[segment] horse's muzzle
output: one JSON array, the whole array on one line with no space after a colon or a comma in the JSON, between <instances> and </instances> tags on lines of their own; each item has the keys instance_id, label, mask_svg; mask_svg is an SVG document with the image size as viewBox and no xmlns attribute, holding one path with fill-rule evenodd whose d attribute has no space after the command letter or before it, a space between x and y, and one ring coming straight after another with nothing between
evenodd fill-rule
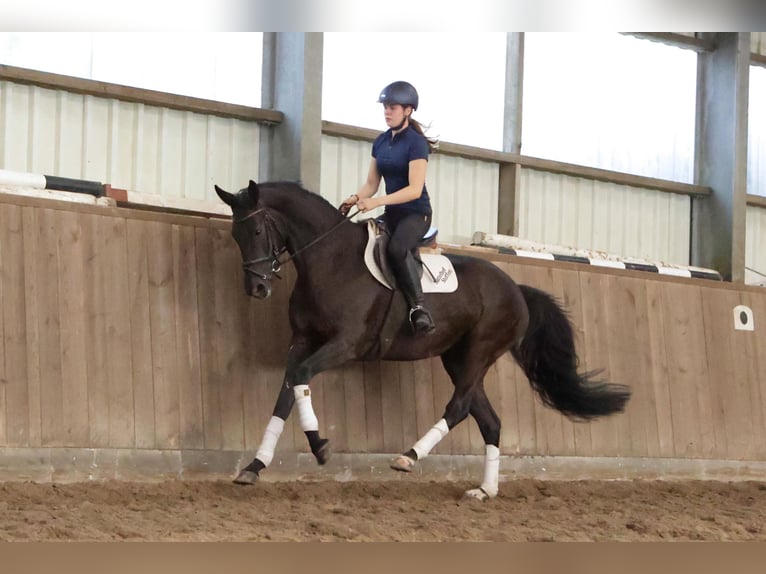
<instances>
[{"instance_id":1,"label":"horse's muzzle","mask_svg":"<svg viewBox=\"0 0 766 574\"><path fill-rule=\"evenodd\" d=\"M262 300L268 298L271 294L272 289L270 284L268 284L261 282L251 282L247 281L245 286L245 290L248 295Z\"/></svg>"}]
</instances>

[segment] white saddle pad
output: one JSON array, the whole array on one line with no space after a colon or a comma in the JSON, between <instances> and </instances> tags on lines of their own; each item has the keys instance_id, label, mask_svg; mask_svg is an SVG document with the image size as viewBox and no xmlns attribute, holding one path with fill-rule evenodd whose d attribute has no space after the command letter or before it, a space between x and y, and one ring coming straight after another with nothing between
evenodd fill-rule
<instances>
[{"instance_id":1,"label":"white saddle pad","mask_svg":"<svg viewBox=\"0 0 766 574\"><path fill-rule=\"evenodd\" d=\"M458 287L458 279L451 261L446 256L436 253L430 253L421 248L420 257L423 263L423 273L421 279L421 285L424 293L450 293L456 291ZM389 289L393 289L377 264L373 253L377 234L377 226L371 219L368 223L368 238L364 255L365 264L376 280Z\"/></svg>"}]
</instances>

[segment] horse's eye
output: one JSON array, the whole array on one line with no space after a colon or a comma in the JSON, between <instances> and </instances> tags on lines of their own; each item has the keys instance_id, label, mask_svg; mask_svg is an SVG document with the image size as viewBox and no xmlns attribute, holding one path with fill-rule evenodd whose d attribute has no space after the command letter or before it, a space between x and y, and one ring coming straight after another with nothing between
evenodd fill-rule
<instances>
[{"instance_id":1,"label":"horse's eye","mask_svg":"<svg viewBox=\"0 0 766 574\"><path fill-rule=\"evenodd\" d=\"M262 231L262 229L257 227L256 226L255 233L256 235L260 235Z\"/></svg>"}]
</instances>

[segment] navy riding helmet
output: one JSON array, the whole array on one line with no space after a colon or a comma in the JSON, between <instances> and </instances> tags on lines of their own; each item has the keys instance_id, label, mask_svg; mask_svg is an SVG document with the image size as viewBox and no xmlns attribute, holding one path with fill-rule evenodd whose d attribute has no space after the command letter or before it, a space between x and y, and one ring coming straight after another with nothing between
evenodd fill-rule
<instances>
[{"instance_id":1,"label":"navy riding helmet","mask_svg":"<svg viewBox=\"0 0 766 574\"><path fill-rule=\"evenodd\" d=\"M399 104L405 106L412 106L413 110L417 110L419 98L417 91L413 85L405 81L396 81L386 86L381 92L377 101L386 104Z\"/></svg>"}]
</instances>

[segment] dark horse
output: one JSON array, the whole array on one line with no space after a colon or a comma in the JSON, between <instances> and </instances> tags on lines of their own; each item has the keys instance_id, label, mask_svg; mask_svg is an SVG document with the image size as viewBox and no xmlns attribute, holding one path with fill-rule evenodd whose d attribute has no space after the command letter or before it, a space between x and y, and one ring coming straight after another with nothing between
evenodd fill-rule
<instances>
[{"instance_id":1,"label":"dark horse","mask_svg":"<svg viewBox=\"0 0 766 574\"><path fill-rule=\"evenodd\" d=\"M368 234L366 226L349 221L325 199L291 182L250 183L235 195L215 187L218 196L233 209L232 233L243 258L245 292L262 300L271 294L272 278L281 265L279 257L286 250L298 273L289 304L289 319L292 331L284 381L256 457L236 478L235 483L251 484L271 461L276 443L293 407L296 403L301 426L320 465L329 457L328 439L320 438L308 384L316 374L354 360L380 360L409 361L439 355L455 389L441 419L405 453L390 464L396 470L409 471L455 426L470 414L475 418L486 445L484 482L465 494L482 500L496 496L498 488L500 421L485 393L483 379L490 366L504 353L510 351L544 404L575 420L586 420L623 411L631 393L626 386L593 380L593 373L579 373L571 323L554 298L539 289L517 284L493 263L469 256L449 255L460 283L453 293L426 294L427 304L433 315L437 329L429 335L412 335L403 306L393 305L397 295L379 283L365 267L363 256ZM392 334L383 345L381 331Z\"/></svg>"}]
</instances>

